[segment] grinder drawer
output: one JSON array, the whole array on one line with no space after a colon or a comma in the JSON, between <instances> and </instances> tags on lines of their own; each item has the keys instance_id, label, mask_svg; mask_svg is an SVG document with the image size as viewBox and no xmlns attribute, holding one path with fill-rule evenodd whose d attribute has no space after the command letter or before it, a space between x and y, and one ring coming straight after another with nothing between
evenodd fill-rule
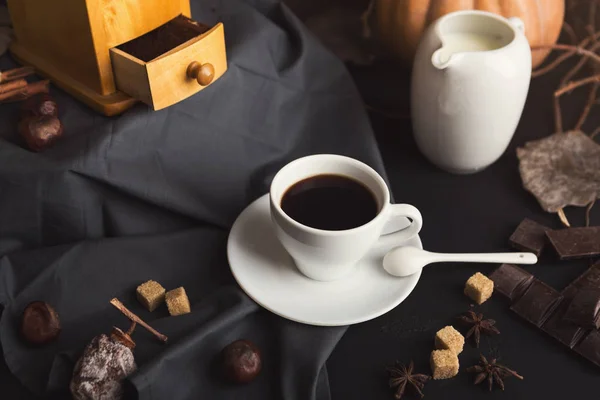
<instances>
[{"instance_id":1,"label":"grinder drawer","mask_svg":"<svg viewBox=\"0 0 600 400\"><path fill-rule=\"evenodd\" d=\"M111 60L117 89L147 104L157 110L170 106L196 93L216 81L227 70L227 65L223 24L219 23L213 27L205 26L182 15L137 38L110 49Z\"/></svg>"}]
</instances>

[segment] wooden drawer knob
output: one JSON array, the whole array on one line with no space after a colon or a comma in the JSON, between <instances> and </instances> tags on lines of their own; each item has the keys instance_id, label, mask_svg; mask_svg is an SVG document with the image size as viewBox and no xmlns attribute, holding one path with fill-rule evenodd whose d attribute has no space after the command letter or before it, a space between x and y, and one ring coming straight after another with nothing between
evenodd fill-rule
<instances>
[{"instance_id":1,"label":"wooden drawer knob","mask_svg":"<svg viewBox=\"0 0 600 400\"><path fill-rule=\"evenodd\" d=\"M201 64L195 60L188 66L187 70L187 74L189 78L196 79L201 86L205 86L211 83L214 78L215 72L213 65L209 63Z\"/></svg>"}]
</instances>

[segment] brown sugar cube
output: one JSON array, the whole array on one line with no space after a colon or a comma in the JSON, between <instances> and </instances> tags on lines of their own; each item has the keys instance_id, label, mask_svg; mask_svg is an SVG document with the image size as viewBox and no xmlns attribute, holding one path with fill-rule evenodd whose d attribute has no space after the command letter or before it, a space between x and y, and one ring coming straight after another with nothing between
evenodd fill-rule
<instances>
[{"instance_id":1,"label":"brown sugar cube","mask_svg":"<svg viewBox=\"0 0 600 400\"><path fill-rule=\"evenodd\" d=\"M452 350L456 355L460 354L463 350L465 340L462 334L455 329L454 327L450 326L446 326L437 332L435 336L435 345L436 349L445 349Z\"/></svg>"},{"instance_id":2,"label":"brown sugar cube","mask_svg":"<svg viewBox=\"0 0 600 400\"><path fill-rule=\"evenodd\" d=\"M178 288L174 289L167 292L165 297L168 309L171 316L176 316L184 314L190 313L191 311L189 300L183 287Z\"/></svg>"},{"instance_id":3,"label":"brown sugar cube","mask_svg":"<svg viewBox=\"0 0 600 400\"><path fill-rule=\"evenodd\" d=\"M155 310L165 299L165 294L166 290L157 282L153 280L150 280L138 286L136 290L136 295L139 302L146 308L151 312Z\"/></svg>"},{"instance_id":4,"label":"brown sugar cube","mask_svg":"<svg viewBox=\"0 0 600 400\"><path fill-rule=\"evenodd\" d=\"M475 302L479 305L483 303L491 297L493 291L494 285L493 281L484 275L479 272L477 272L467 280L464 291L464 294L471 298Z\"/></svg>"},{"instance_id":5,"label":"brown sugar cube","mask_svg":"<svg viewBox=\"0 0 600 400\"><path fill-rule=\"evenodd\" d=\"M433 374L433 380L448 379L457 375L459 370L459 362L457 354L450 350L434 350L431 354L430 363Z\"/></svg>"}]
</instances>

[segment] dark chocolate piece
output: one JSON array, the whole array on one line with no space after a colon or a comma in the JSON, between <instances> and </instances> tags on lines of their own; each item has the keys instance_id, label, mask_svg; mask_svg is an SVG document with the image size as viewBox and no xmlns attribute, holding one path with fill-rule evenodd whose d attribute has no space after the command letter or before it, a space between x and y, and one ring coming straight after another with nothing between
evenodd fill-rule
<instances>
[{"instance_id":1,"label":"dark chocolate piece","mask_svg":"<svg viewBox=\"0 0 600 400\"><path fill-rule=\"evenodd\" d=\"M124 379L137 369L131 349L120 342L111 339L105 334L98 335L89 343L81 357L76 364L70 386L70 390L75 400L84 400L105 399L118 400L123 397L124 389Z\"/></svg>"},{"instance_id":2,"label":"dark chocolate piece","mask_svg":"<svg viewBox=\"0 0 600 400\"><path fill-rule=\"evenodd\" d=\"M596 326L598 313L600 306L600 288L585 288L580 290L579 290L570 303L565 314L564 319L584 328L599 328Z\"/></svg>"},{"instance_id":3,"label":"dark chocolate piece","mask_svg":"<svg viewBox=\"0 0 600 400\"><path fill-rule=\"evenodd\" d=\"M564 297L568 299L572 299L576 295L578 291L585 289L592 288L600 288L600 261L592 266L588 269L581 275L564 289L562 293Z\"/></svg>"},{"instance_id":4,"label":"dark chocolate piece","mask_svg":"<svg viewBox=\"0 0 600 400\"><path fill-rule=\"evenodd\" d=\"M511 302L518 300L523 293L530 285L534 278L532 274L512 264L502 264L502 265L492 272L492 273L489 277L494 283L494 290L509 298Z\"/></svg>"},{"instance_id":5,"label":"dark chocolate piece","mask_svg":"<svg viewBox=\"0 0 600 400\"><path fill-rule=\"evenodd\" d=\"M541 254L547 240L545 232L550 229L526 217L519 225L509 239L509 243L516 249L523 251L529 251L534 253L539 257Z\"/></svg>"},{"instance_id":6,"label":"dark chocolate piece","mask_svg":"<svg viewBox=\"0 0 600 400\"><path fill-rule=\"evenodd\" d=\"M591 361L600 367L600 331L596 330L593 330L573 349L578 353L584 357Z\"/></svg>"},{"instance_id":7,"label":"dark chocolate piece","mask_svg":"<svg viewBox=\"0 0 600 400\"><path fill-rule=\"evenodd\" d=\"M586 332L586 330L563 319L568 306L567 302L563 301L557 308L555 312L547 320L542 327L544 331L554 338L570 348L573 348Z\"/></svg>"},{"instance_id":8,"label":"dark chocolate piece","mask_svg":"<svg viewBox=\"0 0 600 400\"><path fill-rule=\"evenodd\" d=\"M600 329L587 329L576 325L565 318L568 308L580 291L600 290L600 262L597 262L565 288L560 295L554 289L534 278L533 282L518 300L514 300L511 309L527 320L536 325L549 335L591 361L600 367ZM519 272L517 267L506 264L496 269L490 276L494 283L495 289L510 297L515 295L521 278L529 274L525 271ZM596 326L600 326L600 312L597 312L597 316L594 322ZM582 296L577 302L587 303ZM591 314L596 307L592 306ZM594 297L591 293L586 296Z\"/></svg>"},{"instance_id":9,"label":"dark chocolate piece","mask_svg":"<svg viewBox=\"0 0 600 400\"><path fill-rule=\"evenodd\" d=\"M538 327L542 325L551 314L562 297L555 289L536 279L532 283L520 299L509 308L522 317Z\"/></svg>"},{"instance_id":10,"label":"dark chocolate piece","mask_svg":"<svg viewBox=\"0 0 600 400\"><path fill-rule=\"evenodd\" d=\"M571 228L551 231L547 231L546 234L559 256L561 260L573 259L589 257L600 255L600 226L593 227Z\"/></svg>"}]
</instances>

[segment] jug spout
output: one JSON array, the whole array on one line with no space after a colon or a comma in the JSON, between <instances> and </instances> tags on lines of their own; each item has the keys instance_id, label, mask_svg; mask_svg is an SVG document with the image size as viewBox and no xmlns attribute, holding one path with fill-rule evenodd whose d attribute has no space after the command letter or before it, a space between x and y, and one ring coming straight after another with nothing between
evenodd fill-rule
<instances>
[{"instance_id":1,"label":"jug spout","mask_svg":"<svg viewBox=\"0 0 600 400\"><path fill-rule=\"evenodd\" d=\"M432 65L439 70L443 70L447 68L452 64L456 62L463 55L454 53L454 54L449 52L443 47L433 53L431 59Z\"/></svg>"}]
</instances>

